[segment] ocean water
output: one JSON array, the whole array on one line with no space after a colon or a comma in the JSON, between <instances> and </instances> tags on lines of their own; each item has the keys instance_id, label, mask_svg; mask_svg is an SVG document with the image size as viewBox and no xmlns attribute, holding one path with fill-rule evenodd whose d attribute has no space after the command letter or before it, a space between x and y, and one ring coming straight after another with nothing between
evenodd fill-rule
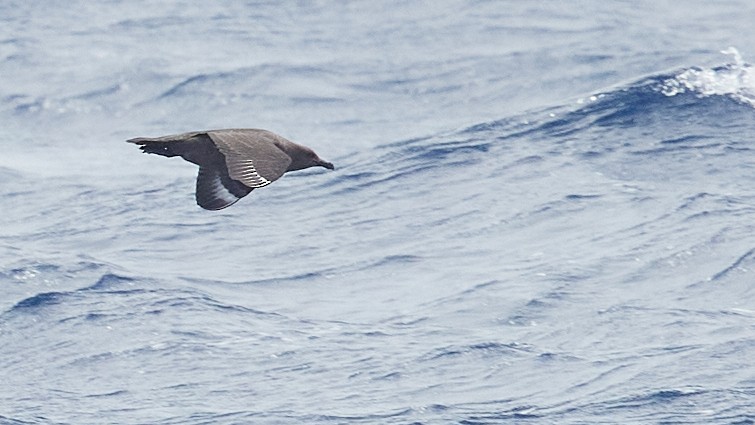
<instances>
[{"instance_id":1,"label":"ocean water","mask_svg":"<svg viewBox=\"0 0 755 425\"><path fill-rule=\"evenodd\" d=\"M753 2L741 0L713 2L625 1L249 2L8 1L0 6L0 424L755 424L755 150L755 34ZM294 172L219 212L202 211L193 200L196 167L184 161L141 154L126 138L227 127L266 128L314 149L337 169Z\"/></svg>"}]
</instances>

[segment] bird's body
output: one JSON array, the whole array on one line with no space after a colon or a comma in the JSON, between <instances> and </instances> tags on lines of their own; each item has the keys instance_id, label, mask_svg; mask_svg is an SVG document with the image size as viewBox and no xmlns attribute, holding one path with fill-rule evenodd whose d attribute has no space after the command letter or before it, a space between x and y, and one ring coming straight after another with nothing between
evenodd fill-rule
<instances>
[{"instance_id":1,"label":"bird's body","mask_svg":"<svg viewBox=\"0 0 755 425\"><path fill-rule=\"evenodd\" d=\"M228 207L255 189L268 185L282 176L285 172L299 170L315 166L334 169L332 164L321 159L309 148L292 142L267 130L255 129L227 129L185 133L154 138L130 138L128 142L140 145L141 150L146 153L152 153L168 157L177 156L200 166L196 186L196 199L199 206L209 210L218 210Z\"/></svg>"}]
</instances>

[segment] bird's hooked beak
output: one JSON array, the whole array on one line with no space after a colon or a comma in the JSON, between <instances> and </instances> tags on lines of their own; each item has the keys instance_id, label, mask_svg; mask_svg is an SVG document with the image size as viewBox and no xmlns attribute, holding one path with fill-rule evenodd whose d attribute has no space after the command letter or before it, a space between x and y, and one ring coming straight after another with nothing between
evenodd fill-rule
<instances>
[{"instance_id":1,"label":"bird's hooked beak","mask_svg":"<svg viewBox=\"0 0 755 425\"><path fill-rule=\"evenodd\" d=\"M316 161L316 165L318 165L331 170L334 170L334 165L330 162L325 161L319 158Z\"/></svg>"}]
</instances>

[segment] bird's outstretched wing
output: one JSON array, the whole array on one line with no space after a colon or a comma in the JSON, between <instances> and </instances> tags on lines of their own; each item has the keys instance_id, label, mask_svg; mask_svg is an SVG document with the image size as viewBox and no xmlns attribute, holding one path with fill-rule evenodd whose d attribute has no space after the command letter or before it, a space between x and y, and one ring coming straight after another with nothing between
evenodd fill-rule
<instances>
[{"instance_id":1,"label":"bird's outstretched wing","mask_svg":"<svg viewBox=\"0 0 755 425\"><path fill-rule=\"evenodd\" d=\"M265 186L280 178L287 170L292 160L285 152L278 148L274 142L275 134L262 130L224 130L207 132L207 134L212 140L225 158L226 167L231 178L238 181L251 188L257 188Z\"/></svg>"},{"instance_id":2,"label":"bird's outstretched wing","mask_svg":"<svg viewBox=\"0 0 755 425\"><path fill-rule=\"evenodd\" d=\"M200 166L196 183L196 201L198 205L207 210L219 210L227 207L233 204L249 193L254 189L230 178L226 170L220 167L216 167Z\"/></svg>"}]
</instances>

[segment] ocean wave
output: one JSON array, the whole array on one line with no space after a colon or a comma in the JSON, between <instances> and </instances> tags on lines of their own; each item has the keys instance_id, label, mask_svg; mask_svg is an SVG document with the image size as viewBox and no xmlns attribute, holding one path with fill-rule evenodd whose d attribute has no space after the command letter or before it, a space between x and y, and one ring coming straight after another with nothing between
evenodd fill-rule
<instances>
[{"instance_id":1,"label":"ocean wave","mask_svg":"<svg viewBox=\"0 0 755 425\"><path fill-rule=\"evenodd\" d=\"M721 126L724 121L729 122L734 114L749 114L746 110L739 108L738 104L755 104L749 100L750 92L755 93L755 76L751 77L752 67L741 61L737 53L735 63L708 70L709 77L693 84L689 82L697 67L673 74L662 74L646 77L624 86L578 99L576 104L566 104L537 111L530 111L518 116L474 125L452 132L387 144L379 147L377 159L363 160L348 167L348 172L338 177L346 186L342 190L367 189L371 186L440 167L458 166L461 170L491 159L497 160L502 148L515 141L530 140L534 143L548 142L555 148L561 147L576 151L585 158L595 158L618 151L625 151L637 155L652 155L685 151L750 149L746 144L722 144L710 128L729 131ZM648 127L658 132L652 145L648 145L645 131ZM518 162L543 158L542 154L523 158L516 158ZM683 97L683 93L695 93L695 96Z\"/></svg>"},{"instance_id":2,"label":"ocean wave","mask_svg":"<svg viewBox=\"0 0 755 425\"><path fill-rule=\"evenodd\" d=\"M679 72L672 77L665 79L657 86L658 90L666 96L671 97L686 93L693 93L701 97L718 96L726 96L755 108L755 67L745 62L737 49L732 46L720 52L732 56L733 62L721 66L710 68L694 67Z\"/></svg>"},{"instance_id":3,"label":"ocean wave","mask_svg":"<svg viewBox=\"0 0 755 425\"><path fill-rule=\"evenodd\" d=\"M0 219L4 256L0 276L5 289L0 307L0 344L10 372L5 415L33 421L38 400L62 422L97 422L95 412L107 411L116 422L146 422L134 408L157 423L255 422L330 423L454 423L638 421L744 421L753 382L737 371L752 350L749 276L755 264L752 242L752 106L751 68L734 53L732 64L652 73L579 99L526 103L550 105L524 111L503 104L511 87L534 93L622 67L620 54L599 52L576 59L589 71L557 69L549 81L533 79L535 69L496 66L501 84L476 73L477 56L460 69L440 45L423 64L388 73L393 58L361 57L335 62L337 54L263 64L273 55L218 63L223 51L188 65L167 54L155 65L130 56L89 66L91 72L128 63L135 68L59 91L7 93L5 108L21 125L56 127L42 111L82 111L79 130L61 129L60 140L80 131L84 141L35 140L37 151L63 159L59 178L43 180L0 167L0 177L11 181L1 195L12 213ZM383 144L347 147L334 173L295 172L245 203L215 214L196 208L192 195L195 170L178 161L159 162L166 172L114 170L97 173L80 153L99 149L105 167L119 160L98 137L139 127L166 127L228 121L268 123L288 120L294 128L319 113L312 105L338 106L321 117L325 134L352 126ZM158 31L169 19L132 16L101 28ZM462 100L485 103L485 113L470 104L469 116L448 120L449 104ZM425 118L433 129L411 122L419 100L429 102ZM127 115L97 124L99 105ZM538 64L551 64L552 47L533 56ZM179 27L198 22L188 16L175 21ZM238 105L218 112L218 105L238 100ZM346 68L367 61L357 73ZM482 87L471 97L464 88Z\"/></svg>"},{"instance_id":4,"label":"ocean wave","mask_svg":"<svg viewBox=\"0 0 755 425\"><path fill-rule=\"evenodd\" d=\"M1 415L0 416L0 425L33 425L45 423L48 421L44 418L39 418L38 417L39 421L33 421L19 420Z\"/></svg>"}]
</instances>

